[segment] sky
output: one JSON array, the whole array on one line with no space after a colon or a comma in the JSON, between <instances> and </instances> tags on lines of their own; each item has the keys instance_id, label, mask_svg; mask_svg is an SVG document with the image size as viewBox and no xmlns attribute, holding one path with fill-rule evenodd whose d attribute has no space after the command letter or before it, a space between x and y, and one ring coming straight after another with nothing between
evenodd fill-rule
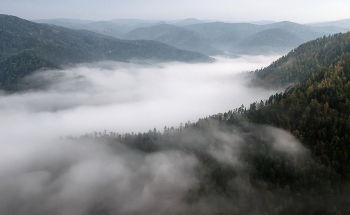
<instances>
[{"instance_id":1,"label":"sky","mask_svg":"<svg viewBox=\"0 0 350 215\"><path fill-rule=\"evenodd\" d=\"M346 0L296 0L292 1L288 0L218 0L214 1L204 0L146 0L98 0L100 1L87 0L0 0L0 13L18 16L25 19L37 19L66 18L92 20L128 19L129 18L155 20L176 20L188 18L195 18L203 20L214 20L234 22L269 20L274 21L291 21L301 23L306 23L324 21L330 21L350 18L348 11L350 7L350 1Z\"/></svg>"}]
</instances>

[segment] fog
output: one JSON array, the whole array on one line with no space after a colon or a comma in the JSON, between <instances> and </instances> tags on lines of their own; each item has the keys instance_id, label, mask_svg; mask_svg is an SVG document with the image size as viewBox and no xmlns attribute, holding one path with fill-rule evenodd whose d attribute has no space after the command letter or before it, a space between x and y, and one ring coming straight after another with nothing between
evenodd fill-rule
<instances>
[{"instance_id":1,"label":"fog","mask_svg":"<svg viewBox=\"0 0 350 215\"><path fill-rule=\"evenodd\" d=\"M119 144L111 146L103 140L60 140L60 136L72 135L77 136L96 131L133 132L142 132L155 128L162 130L164 126L177 126L190 120L194 122L203 117L236 108L243 104L247 106L252 102L266 98L274 92L245 86L249 79L243 72L266 66L277 58L260 56L250 57L245 56L235 59L218 58L217 62L212 64L195 64L173 63L161 64L101 62L92 64L83 64L60 71L41 71L28 78L25 82L35 86L44 81L44 88L13 94L3 94L0 98L0 148L0 214L165 214L169 212L191 214L195 213L212 214L222 211L231 212L225 199L215 196L202 199L190 206L184 200L188 190L197 188L205 174L197 171L200 166L197 156L177 149L181 146L189 149L196 148L203 150L218 161L245 171L248 165L238 159L249 134L233 129L221 131L215 129L204 136L197 133L184 133L183 138L176 142L176 147L172 147L149 154ZM305 149L289 134L279 129L267 127L260 129L274 140L272 147L297 157L305 154ZM246 189L241 183L247 177L243 174L230 183L237 189Z\"/></svg>"},{"instance_id":2,"label":"fog","mask_svg":"<svg viewBox=\"0 0 350 215\"><path fill-rule=\"evenodd\" d=\"M59 135L80 135L88 132L108 130L121 133L126 132L142 132L155 128L162 130L164 126L171 127L190 121L195 122L200 118L237 108L243 104L247 106L252 102L267 98L275 92L254 88L249 88L245 85L250 80L241 72L254 70L268 65L279 57L270 57L258 56L252 57L245 56L235 59L219 58L217 62L212 64L189 64L179 63L157 64L141 64L106 62L81 65L61 71L50 71L40 72L27 79L32 84L46 82L46 89L4 96L0 96L0 115L3 122L1 130L12 138L18 132L22 134L35 135L45 130L45 133Z\"/></svg>"}]
</instances>

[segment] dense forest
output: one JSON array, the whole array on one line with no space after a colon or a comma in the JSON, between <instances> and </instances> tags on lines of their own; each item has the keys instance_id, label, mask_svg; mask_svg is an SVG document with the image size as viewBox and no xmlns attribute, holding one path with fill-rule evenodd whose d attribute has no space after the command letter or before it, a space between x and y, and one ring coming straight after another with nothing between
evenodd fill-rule
<instances>
[{"instance_id":1,"label":"dense forest","mask_svg":"<svg viewBox=\"0 0 350 215\"><path fill-rule=\"evenodd\" d=\"M290 73L301 80L285 91L271 96L267 99L252 103L249 107L242 106L222 114L217 114L201 119L195 123L188 122L177 127L166 128L161 132L155 129L145 133L120 134L112 132L86 134L77 140L94 139L107 141L111 146L121 144L146 153L154 153L170 150L178 150L182 152L195 155L200 164L196 174L202 179L199 185L189 189L184 201L193 208L202 201L209 205L214 214L350 214L348 193L350 192L350 135L350 60L349 49L350 33L321 38L303 45L263 70L257 72L261 77L269 71L278 77L283 71L278 65L294 59L289 68L297 68ZM211 203L212 197L223 204ZM281 128L289 132L289 134L276 128Z\"/></svg>"},{"instance_id":2,"label":"dense forest","mask_svg":"<svg viewBox=\"0 0 350 215\"><path fill-rule=\"evenodd\" d=\"M294 83L303 81L312 74L315 73L321 69L327 67L332 63L337 61L349 55L350 51L350 32L343 34L336 34L331 36L319 38L301 45L265 68L254 71L255 78L252 82L253 85L268 87L277 87L290 85Z\"/></svg>"},{"instance_id":3,"label":"dense forest","mask_svg":"<svg viewBox=\"0 0 350 215\"><path fill-rule=\"evenodd\" d=\"M350 215L350 157L350 33L325 37L303 44L267 67L254 72L253 85L264 86L279 86L292 85L283 92L272 95L265 100L254 102L248 107L241 107L200 119L196 122L188 122L176 127L164 127L163 132L155 129L142 133L93 132L77 137L67 137L62 142L81 144L95 143L107 145L108 154L122 154L126 148L139 156L172 153L178 155L174 162L180 162L184 155L195 158L193 174L198 181L190 186L185 183L186 192L181 198L182 207L174 208L168 214L305 214ZM54 26L34 24L14 17L0 16L7 24L1 26L0 87L7 90L18 90L26 84L22 78L34 71L44 68L59 69L62 63L79 62L106 59L126 60L131 56L143 56L150 50L158 50L155 57L170 59L211 60L193 52L183 52L156 42L134 41L123 41L83 31L74 31ZM11 193L14 197L0 211L6 214L26 214L22 211L31 209L32 214L37 211L53 214L59 214L59 206L54 205L55 199L51 200L48 206L35 201L43 196L34 196L33 200L16 193ZM72 161L64 161L50 170L50 163L29 165L32 171L39 169L43 166L53 172L44 184L50 188L45 192L53 192L60 187L46 185L57 183L77 157L73 157ZM99 193L103 198L92 202L82 214L118 214L118 206L105 195ZM121 43L126 51L122 57L118 51ZM170 177L175 177L177 173L166 170ZM23 199L34 201L35 205L26 203ZM127 165L134 166L133 156ZM140 214L140 211L135 211L128 214ZM105 194L111 187L104 188ZM145 215L154 212L150 209ZM78 183L85 181L80 177ZM144 173L143 177L152 177ZM115 184L112 179L108 184Z\"/></svg>"}]
</instances>

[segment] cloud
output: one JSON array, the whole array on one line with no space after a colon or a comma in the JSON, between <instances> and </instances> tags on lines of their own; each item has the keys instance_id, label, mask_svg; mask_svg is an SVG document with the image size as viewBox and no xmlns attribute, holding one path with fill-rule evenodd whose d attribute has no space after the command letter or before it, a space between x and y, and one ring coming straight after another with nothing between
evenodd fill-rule
<instances>
[{"instance_id":1,"label":"cloud","mask_svg":"<svg viewBox=\"0 0 350 215\"><path fill-rule=\"evenodd\" d=\"M54 131L58 135L79 135L86 132L106 130L120 132L140 132L155 128L162 130L164 126L176 126L189 120L196 121L200 118L213 114L226 111L238 107L242 104L247 105L255 101L266 98L276 92L250 88L244 85L249 79L242 75L242 71L248 71L265 66L278 57L265 57L261 56L253 57L244 56L237 59L220 59L214 64L190 64L176 63L151 65L143 64L130 64L110 62L104 62L93 64L83 64L73 68L68 68L62 71L49 71L38 73L27 79L31 84L46 83L46 89L4 96L0 96L0 117L10 124L4 125L5 130L11 129L20 123L24 127L28 127L37 134L43 126L46 130ZM36 120L36 126L29 125Z\"/></svg>"},{"instance_id":2,"label":"cloud","mask_svg":"<svg viewBox=\"0 0 350 215\"><path fill-rule=\"evenodd\" d=\"M98 138L94 139L62 140L58 136L72 135L78 136L95 131L136 132L142 132L155 127L160 130L165 126L176 126L189 120L194 121L206 116L238 107L269 96L274 92L248 88L245 84L248 79L242 72L264 66L275 59L261 56L251 57L244 56L237 59L220 59L215 64L187 64L177 63L150 65L146 64L130 64L110 62L102 62L94 64L84 64L61 71L52 71L40 72L27 79L29 83L45 81L45 88L0 97L0 117L2 121L0 128L0 192L0 214L7 214L127 214L165 214L171 211L175 213L190 214L196 213L209 214L224 212L237 213L236 205L241 203L228 204L226 199L217 194L210 194L189 204L190 191L195 194L204 181L212 186L208 181L208 172L196 152L200 151L208 155L219 164L223 164L233 169L238 176L227 184L233 189L253 192L251 186L245 182L251 169L250 164L240 158L250 147L246 148L251 134L234 127L223 129L215 124L209 132L185 131L178 137L175 132L155 153L145 153L110 139ZM302 146L287 133L271 128L262 129L258 126L256 130L265 132L266 136L272 138L277 151L297 154L303 150ZM288 148L292 142L294 147Z\"/></svg>"},{"instance_id":3,"label":"cloud","mask_svg":"<svg viewBox=\"0 0 350 215\"><path fill-rule=\"evenodd\" d=\"M207 132L193 130L186 131L180 135L170 132L169 138L164 138L160 149L153 153L144 153L138 150L126 146L116 141L110 142L108 138L65 140L52 139L48 141L40 140L29 140L23 136L21 141L14 145L1 145L0 160L0 209L0 214L33 214L37 215L46 214L136 214L166 214L170 211L176 214L188 214L199 213L203 214L244 212L246 201L243 197L233 202L218 193L213 193L205 195L195 193L204 184L214 185L209 181L212 165L225 165L235 175L227 186L235 192L250 194L254 193L254 199L259 192L249 184L249 173L255 167L242 159L243 151L249 149L252 154L261 143L254 145L249 139L254 133L244 132L235 127L221 128L214 124L210 124L214 126ZM200 160L198 149L203 154L209 154L216 161L208 164ZM187 199L193 196L192 191L195 196L202 197L192 202ZM267 131L266 136L273 135ZM254 127L261 130L265 127ZM224 152L224 156L219 155Z\"/></svg>"}]
</instances>

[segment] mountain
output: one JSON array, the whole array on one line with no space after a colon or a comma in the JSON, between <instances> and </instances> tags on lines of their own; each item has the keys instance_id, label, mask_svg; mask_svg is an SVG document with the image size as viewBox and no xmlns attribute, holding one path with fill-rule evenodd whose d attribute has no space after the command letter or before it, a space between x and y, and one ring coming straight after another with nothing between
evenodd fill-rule
<instances>
[{"instance_id":1,"label":"mountain","mask_svg":"<svg viewBox=\"0 0 350 215\"><path fill-rule=\"evenodd\" d=\"M251 109L247 113L249 120L253 122L274 125L288 130L292 133L310 149L314 155L320 159L326 166L335 170L350 182L350 159L348 155L350 153L349 142L350 116L350 102L349 98L350 92L350 56L349 52L345 55L338 55L337 60L321 69L316 70L303 81L294 85L283 93L273 95L265 102L252 104Z\"/></svg>"},{"instance_id":2,"label":"mountain","mask_svg":"<svg viewBox=\"0 0 350 215\"><path fill-rule=\"evenodd\" d=\"M44 19L30 20L37 23L39 23L48 24L60 26L73 29L84 29L80 26L83 26L89 23L95 22L92 20L86 20L72 19L60 18L58 19Z\"/></svg>"},{"instance_id":3,"label":"mountain","mask_svg":"<svg viewBox=\"0 0 350 215\"><path fill-rule=\"evenodd\" d=\"M305 43L301 45L265 68L255 71L255 78L252 84L274 87L278 87L305 80L308 77L315 72L323 68L328 66L333 62L337 62L338 59L349 55L350 51L350 32L343 34L336 34L332 36L324 37Z\"/></svg>"},{"instance_id":4,"label":"mountain","mask_svg":"<svg viewBox=\"0 0 350 215\"><path fill-rule=\"evenodd\" d=\"M48 60L53 65L74 64L79 63L105 60L126 61L135 59L142 60L167 61L200 62L209 62L214 60L200 53L198 53L180 50L159 42L137 40L133 41L121 40L84 30L74 30L51 25L33 23L29 21L12 16L4 15L0 15L0 42L2 45L0 48L0 62L6 63L8 58L30 51L30 56L34 56L38 59L43 60L43 65L46 65ZM15 62L17 64L16 68L25 68L18 64L28 64L33 58L19 57L23 60L28 59L28 62ZM3 64L0 68L2 74L10 71L4 71L5 68L13 68ZM30 71L23 72L16 70L11 71L20 74L30 74ZM21 75L15 76L20 79ZM37 69L35 66L29 68ZM2 86L4 90L7 86Z\"/></svg>"},{"instance_id":5,"label":"mountain","mask_svg":"<svg viewBox=\"0 0 350 215\"><path fill-rule=\"evenodd\" d=\"M320 37L331 35L337 33L344 33L350 30L346 25L337 24L336 22L323 25L306 25L285 21L281 22L263 21L247 23L231 23L204 21L192 18L177 21L142 20L136 19L118 19L110 21L91 21L62 19L46 20L40 22L44 22L74 29L84 29L110 36L127 39L140 39L155 40L181 49L199 52L208 55L216 55L225 53L234 56L238 54L284 54L301 44ZM338 23L346 23L348 20L342 20ZM255 47L253 40L258 41Z\"/></svg>"},{"instance_id":6,"label":"mountain","mask_svg":"<svg viewBox=\"0 0 350 215\"><path fill-rule=\"evenodd\" d=\"M180 27L168 24L161 24L156 26L148 27L138 28L129 32L129 33L125 34L123 38L125 39L138 40L142 39L149 40L153 40L165 43L180 49L198 52L208 55L214 55L223 54L223 52L215 48L210 45L210 40L206 39L201 35L193 31Z\"/></svg>"},{"instance_id":7,"label":"mountain","mask_svg":"<svg viewBox=\"0 0 350 215\"><path fill-rule=\"evenodd\" d=\"M189 25L194 24L199 24L207 22L205 21L200 20L193 18L186 18L188 19L184 19L174 23L174 25L181 26Z\"/></svg>"},{"instance_id":8,"label":"mountain","mask_svg":"<svg viewBox=\"0 0 350 215\"><path fill-rule=\"evenodd\" d=\"M259 25L247 23L228 23L218 22L198 24L188 25L184 27L200 34L211 41L213 46L221 50L236 54L259 54L264 52L265 50L269 52L285 53L290 50L290 49L308 41L327 35L346 32L350 29L334 27L320 27L308 26L285 21L283 22L279 22L268 24ZM258 41L256 46L253 46L253 40ZM281 41L285 41L287 43L282 43ZM261 41L263 45L259 45Z\"/></svg>"},{"instance_id":9,"label":"mountain","mask_svg":"<svg viewBox=\"0 0 350 215\"><path fill-rule=\"evenodd\" d=\"M323 162L324 165L335 170L346 180L350 181L349 135L350 123L350 32L317 39L302 45L287 55L281 58L266 68L255 72L257 77L273 84L277 82L283 84L287 80L291 82L297 82L282 93L273 95L267 100L254 103L250 105L250 109L245 114L249 121L256 123L273 125L287 130L300 140L306 147L310 149L313 155Z\"/></svg>"},{"instance_id":10,"label":"mountain","mask_svg":"<svg viewBox=\"0 0 350 215\"><path fill-rule=\"evenodd\" d=\"M110 36L114 37L121 38L123 34L133 29L133 28L134 27L130 26L119 25L111 21L93 21L87 20L55 19L48 19L44 20L32 20L37 23L54 25L78 30L83 30L83 29Z\"/></svg>"},{"instance_id":11,"label":"mountain","mask_svg":"<svg viewBox=\"0 0 350 215\"><path fill-rule=\"evenodd\" d=\"M194 24L185 26L183 27L187 29L198 33L211 41L213 45L217 48L224 51L230 51L230 47L234 46L247 37L259 32L262 29L257 25L245 23L233 23L215 22L212 23Z\"/></svg>"},{"instance_id":12,"label":"mountain","mask_svg":"<svg viewBox=\"0 0 350 215\"><path fill-rule=\"evenodd\" d=\"M22 78L30 74L35 71L42 69L60 69L60 67L49 61L37 56L37 54L28 50L17 55L12 56L0 63L0 88L9 91L16 91L21 90L26 88L26 83Z\"/></svg>"},{"instance_id":13,"label":"mountain","mask_svg":"<svg viewBox=\"0 0 350 215\"><path fill-rule=\"evenodd\" d=\"M343 19L341 20L333 21L317 23L310 23L306 25L321 27L336 26L334 27L345 28L350 29L350 19Z\"/></svg>"},{"instance_id":14,"label":"mountain","mask_svg":"<svg viewBox=\"0 0 350 215\"><path fill-rule=\"evenodd\" d=\"M248 109L243 106L222 114L221 113L200 119L194 123L188 122L176 128L164 128L163 134L155 129L144 133L119 134L114 132L97 135L87 134L80 139L92 139L108 142L110 147L118 149L121 143L129 148L148 154L158 154L170 152L193 156L196 160L197 168L193 170L195 175L199 178L195 186L188 187L184 196L184 203L190 205L193 211L198 211L203 204L216 214L307 214L349 214L348 197L350 190L350 149L349 145L350 113L350 52L344 55L340 53L331 58L337 59L323 68L315 68L307 80L296 84L282 93L277 93L266 100L252 103ZM344 35L336 35L325 39L330 40ZM278 130L282 128L288 131ZM346 37L350 38L348 33Z\"/></svg>"},{"instance_id":15,"label":"mountain","mask_svg":"<svg viewBox=\"0 0 350 215\"><path fill-rule=\"evenodd\" d=\"M263 21L251 21L246 23L249 23L259 25L263 25L275 23L275 21L265 20L261 20Z\"/></svg>"},{"instance_id":16,"label":"mountain","mask_svg":"<svg viewBox=\"0 0 350 215\"><path fill-rule=\"evenodd\" d=\"M250 54L255 54L284 53L296 47L305 41L303 39L290 32L280 28L272 28L274 29L269 29L261 31L248 37L244 39L232 48L234 52Z\"/></svg>"}]
</instances>

